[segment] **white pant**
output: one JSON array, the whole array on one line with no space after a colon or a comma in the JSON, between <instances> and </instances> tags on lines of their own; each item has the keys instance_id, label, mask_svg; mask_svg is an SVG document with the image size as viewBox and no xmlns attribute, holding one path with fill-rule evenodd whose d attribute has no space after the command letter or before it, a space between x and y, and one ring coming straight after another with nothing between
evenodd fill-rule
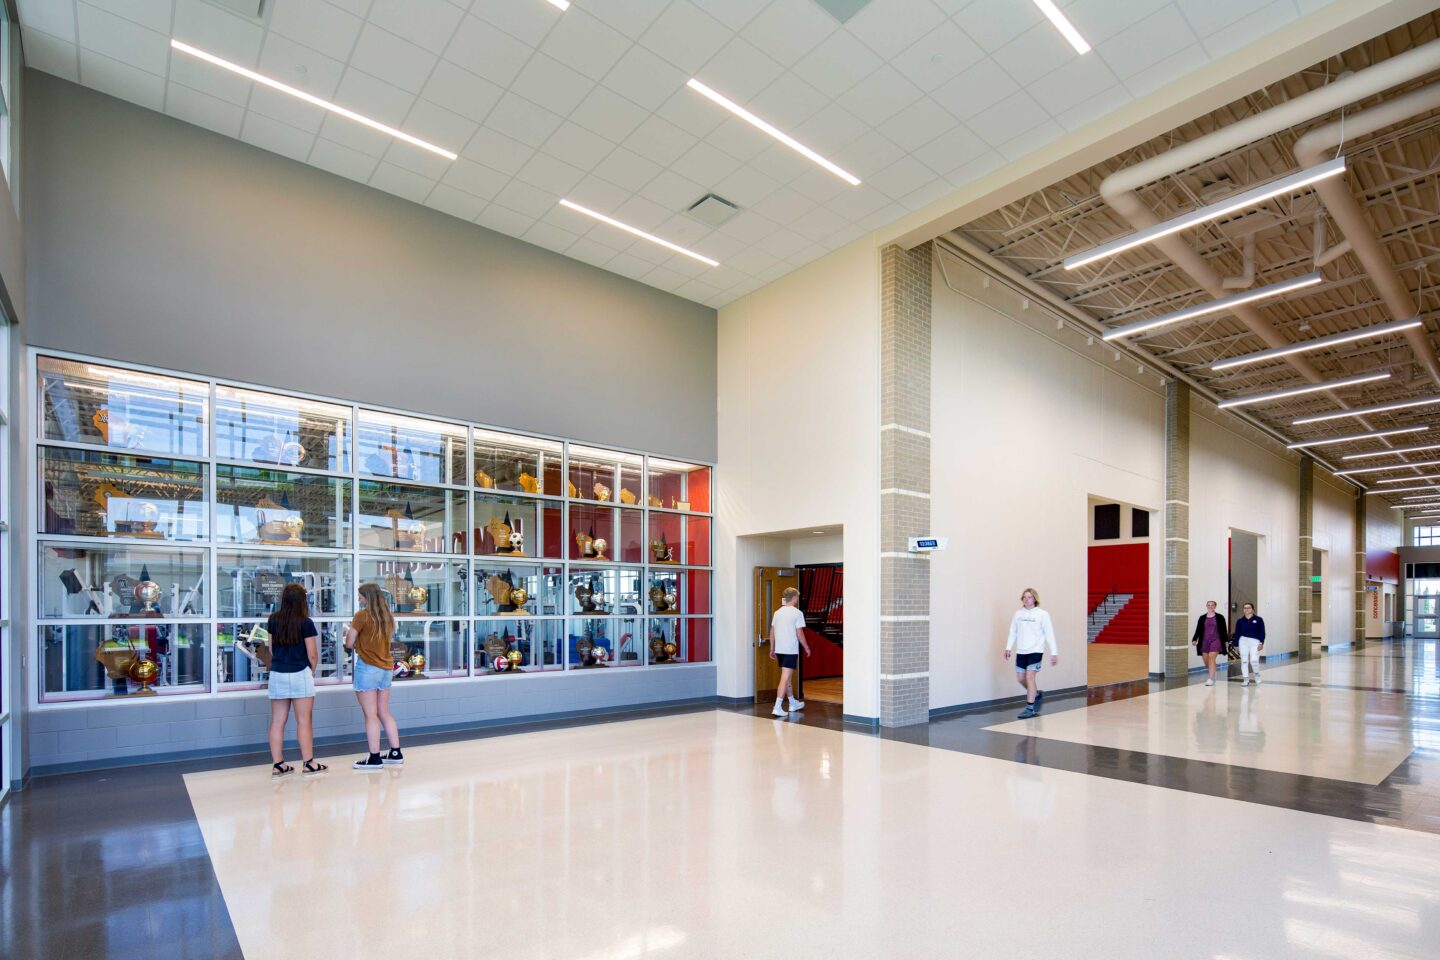
<instances>
[{"instance_id":1,"label":"white pant","mask_svg":"<svg viewBox=\"0 0 1440 960\"><path fill-rule=\"evenodd\" d=\"M1240 659L1243 677L1249 678L1252 667L1258 675L1260 663L1260 641L1250 637L1240 637L1239 642Z\"/></svg>"}]
</instances>

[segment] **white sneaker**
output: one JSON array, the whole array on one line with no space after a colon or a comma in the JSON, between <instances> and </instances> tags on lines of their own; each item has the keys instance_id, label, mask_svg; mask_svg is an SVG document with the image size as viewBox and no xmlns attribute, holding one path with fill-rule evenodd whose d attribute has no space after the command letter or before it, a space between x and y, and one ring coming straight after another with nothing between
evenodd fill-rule
<instances>
[{"instance_id":1,"label":"white sneaker","mask_svg":"<svg viewBox=\"0 0 1440 960\"><path fill-rule=\"evenodd\" d=\"M780 701L776 701L775 705L771 712L772 716L781 717L785 717L788 715L783 705Z\"/></svg>"},{"instance_id":2,"label":"white sneaker","mask_svg":"<svg viewBox=\"0 0 1440 960\"><path fill-rule=\"evenodd\" d=\"M1250 685L1250 678L1243 678L1240 685L1243 687L1246 687Z\"/></svg>"},{"instance_id":3,"label":"white sneaker","mask_svg":"<svg viewBox=\"0 0 1440 960\"><path fill-rule=\"evenodd\" d=\"M1257 686L1262 682L1260 677L1257 673L1254 677L1254 682Z\"/></svg>"},{"instance_id":4,"label":"white sneaker","mask_svg":"<svg viewBox=\"0 0 1440 960\"><path fill-rule=\"evenodd\" d=\"M797 711L802 710L805 706L805 702L801 700L798 700L792 696L788 700L788 709L791 711Z\"/></svg>"},{"instance_id":5,"label":"white sneaker","mask_svg":"<svg viewBox=\"0 0 1440 960\"><path fill-rule=\"evenodd\" d=\"M1204 684L1205 686L1209 687L1214 686L1215 682L1214 679L1207 679Z\"/></svg>"}]
</instances>

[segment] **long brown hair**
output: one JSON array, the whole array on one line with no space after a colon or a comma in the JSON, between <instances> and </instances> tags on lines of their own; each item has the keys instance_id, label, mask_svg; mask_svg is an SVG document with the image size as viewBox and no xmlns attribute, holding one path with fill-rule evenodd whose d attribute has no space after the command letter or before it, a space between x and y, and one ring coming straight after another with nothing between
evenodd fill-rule
<instances>
[{"instance_id":1,"label":"long brown hair","mask_svg":"<svg viewBox=\"0 0 1440 960\"><path fill-rule=\"evenodd\" d=\"M371 582L360 585L359 592L364 602L364 609L381 639L388 643L394 633L395 621L384 592L376 583Z\"/></svg>"},{"instance_id":2,"label":"long brown hair","mask_svg":"<svg viewBox=\"0 0 1440 960\"><path fill-rule=\"evenodd\" d=\"M305 621L310 615L307 599L307 592L301 584L292 582L285 585L282 591L279 607L269 618L267 626L273 644L282 645L291 645L303 642L303 629Z\"/></svg>"}]
</instances>

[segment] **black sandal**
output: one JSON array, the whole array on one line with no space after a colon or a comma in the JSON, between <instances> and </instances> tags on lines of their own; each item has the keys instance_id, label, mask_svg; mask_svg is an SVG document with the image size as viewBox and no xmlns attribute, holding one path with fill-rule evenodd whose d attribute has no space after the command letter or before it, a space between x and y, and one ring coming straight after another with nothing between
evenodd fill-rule
<instances>
[{"instance_id":1,"label":"black sandal","mask_svg":"<svg viewBox=\"0 0 1440 960\"><path fill-rule=\"evenodd\" d=\"M279 761L272 764L272 779L279 779L293 772L294 768L283 761Z\"/></svg>"},{"instance_id":2,"label":"black sandal","mask_svg":"<svg viewBox=\"0 0 1440 960\"><path fill-rule=\"evenodd\" d=\"M303 761L303 769L305 775L314 775L322 773L328 770L328 766L312 759Z\"/></svg>"}]
</instances>

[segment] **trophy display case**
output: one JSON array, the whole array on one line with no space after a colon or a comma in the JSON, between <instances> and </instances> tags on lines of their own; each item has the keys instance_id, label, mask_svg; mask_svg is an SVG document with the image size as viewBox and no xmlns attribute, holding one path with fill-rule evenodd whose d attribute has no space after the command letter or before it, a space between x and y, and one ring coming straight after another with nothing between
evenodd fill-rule
<instances>
[{"instance_id":1,"label":"trophy display case","mask_svg":"<svg viewBox=\"0 0 1440 960\"><path fill-rule=\"evenodd\" d=\"M356 532L358 547L363 550L391 550L431 553L465 553L466 495L446 488L416 486L385 482L360 480L359 485Z\"/></svg>"},{"instance_id":2,"label":"trophy display case","mask_svg":"<svg viewBox=\"0 0 1440 960\"><path fill-rule=\"evenodd\" d=\"M646 554L646 563L653 565L670 565L682 563L684 554L684 519L681 515L650 512L648 519Z\"/></svg>"},{"instance_id":3,"label":"trophy display case","mask_svg":"<svg viewBox=\"0 0 1440 960\"><path fill-rule=\"evenodd\" d=\"M642 480L643 458L638 455L571 444L569 450L567 495L575 499L634 506L640 504L643 491Z\"/></svg>"},{"instance_id":4,"label":"trophy display case","mask_svg":"<svg viewBox=\"0 0 1440 960\"><path fill-rule=\"evenodd\" d=\"M358 472L363 476L440 485L470 485L465 466L467 458L468 429L459 425L362 409L356 431L356 455Z\"/></svg>"},{"instance_id":5,"label":"trophy display case","mask_svg":"<svg viewBox=\"0 0 1440 960\"><path fill-rule=\"evenodd\" d=\"M674 572L679 603L680 613L689 616L707 616L713 613L711 605L712 592L711 571L702 569L685 569Z\"/></svg>"},{"instance_id":6,"label":"trophy display case","mask_svg":"<svg viewBox=\"0 0 1440 960\"><path fill-rule=\"evenodd\" d=\"M469 615L469 564L465 561L430 559L398 559L391 557L361 556L358 568L358 584L376 583L386 592L396 618L445 616L462 617Z\"/></svg>"},{"instance_id":7,"label":"trophy display case","mask_svg":"<svg viewBox=\"0 0 1440 960\"><path fill-rule=\"evenodd\" d=\"M219 385L214 400L215 446L218 459L303 468L348 474L352 411L350 406Z\"/></svg>"},{"instance_id":8,"label":"trophy display case","mask_svg":"<svg viewBox=\"0 0 1440 960\"><path fill-rule=\"evenodd\" d=\"M636 616L644 613L641 600L643 573L640 568L614 567L570 567L567 580L567 614L584 616Z\"/></svg>"},{"instance_id":9,"label":"trophy display case","mask_svg":"<svg viewBox=\"0 0 1440 960\"><path fill-rule=\"evenodd\" d=\"M183 542L205 540L207 535L206 465L196 462L55 447L41 447L37 457L39 480L43 501L38 523L41 533L66 536L119 537Z\"/></svg>"},{"instance_id":10,"label":"trophy display case","mask_svg":"<svg viewBox=\"0 0 1440 960\"><path fill-rule=\"evenodd\" d=\"M295 546L325 548L348 548L350 544L351 481L332 477L226 465L216 467L216 500L215 513L216 539L221 542L270 546Z\"/></svg>"},{"instance_id":11,"label":"trophy display case","mask_svg":"<svg viewBox=\"0 0 1440 960\"><path fill-rule=\"evenodd\" d=\"M470 625L468 620L450 619L418 619L404 618L397 621L391 652L395 665L394 679L411 681L437 677L462 676L469 673L466 636Z\"/></svg>"},{"instance_id":12,"label":"trophy display case","mask_svg":"<svg viewBox=\"0 0 1440 960\"><path fill-rule=\"evenodd\" d=\"M157 618L172 616L205 616L209 614L209 590L206 580L208 555L204 549L172 547L147 548L115 543L46 542L39 548L39 616L50 619Z\"/></svg>"},{"instance_id":13,"label":"trophy display case","mask_svg":"<svg viewBox=\"0 0 1440 960\"><path fill-rule=\"evenodd\" d=\"M473 432L473 485L480 489L536 495L562 496L564 485L562 481L563 443L477 428Z\"/></svg>"},{"instance_id":14,"label":"trophy display case","mask_svg":"<svg viewBox=\"0 0 1440 960\"><path fill-rule=\"evenodd\" d=\"M711 528L712 522L709 517L687 516L684 520L685 537L684 542L683 563L693 566L708 566L712 565L711 542Z\"/></svg>"},{"instance_id":15,"label":"trophy display case","mask_svg":"<svg viewBox=\"0 0 1440 960\"><path fill-rule=\"evenodd\" d=\"M607 507L582 503L573 503L568 506L570 535L568 555L571 560L599 562L643 563L647 552L644 541L644 515L641 509Z\"/></svg>"},{"instance_id":16,"label":"trophy display case","mask_svg":"<svg viewBox=\"0 0 1440 960\"><path fill-rule=\"evenodd\" d=\"M568 665L570 669L587 669L603 667L634 667L643 665L643 648L645 620L639 617L574 618L568 621Z\"/></svg>"},{"instance_id":17,"label":"trophy display case","mask_svg":"<svg viewBox=\"0 0 1440 960\"><path fill-rule=\"evenodd\" d=\"M652 508L685 512L710 513L711 507L712 469L707 466L652 457L648 461L649 484L646 503Z\"/></svg>"},{"instance_id":18,"label":"trophy display case","mask_svg":"<svg viewBox=\"0 0 1440 960\"><path fill-rule=\"evenodd\" d=\"M710 619L685 617L662 619L656 618L649 620L649 632L646 643L647 662L651 664L661 664L707 662L711 655Z\"/></svg>"},{"instance_id":19,"label":"trophy display case","mask_svg":"<svg viewBox=\"0 0 1440 960\"><path fill-rule=\"evenodd\" d=\"M216 637L217 659L216 684L223 689L253 689L263 686L268 679L271 648L264 630L265 620L239 622L228 621L218 624ZM316 619L319 666L314 676L317 684L337 684L349 680L352 673L343 653L343 640L348 621Z\"/></svg>"},{"instance_id":20,"label":"trophy display case","mask_svg":"<svg viewBox=\"0 0 1440 960\"><path fill-rule=\"evenodd\" d=\"M540 672L564 669L560 640L565 621L527 618L496 618L475 620L473 656L476 672L486 674Z\"/></svg>"},{"instance_id":21,"label":"trophy display case","mask_svg":"<svg viewBox=\"0 0 1440 960\"><path fill-rule=\"evenodd\" d=\"M348 617L353 611L354 595L349 558L338 553L294 553L218 550L216 556L216 596L217 616L223 618L257 618L262 620L277 609L282 591L289 583L298 583L305 588L311 617L318 620L323 617Z\"/></svg>"},{"instance_id":22,"label":"trophy display case","mask_svg":"<svg viewBox=\"0 0 1440 960\"><path fill-rule=\"evenodd\" d=\"M176 695L203 691L208 686L210 663L210 625L203 623L165 623L153 621L138 621L126 624L80 624L46 625L38 627L40 655L40 687L43 698L50 701L82 699ZM168 753L167 743L157 743L157 750Z\"/></svg>"},{"instance_id":23,"label":"trophy display case","mask_svg":"<svg viewBox=\"0 0 1440 960\"><path fill-rule=\"evenodd\" d=\"M556 615L562 603L563 569L559 564L541 565L479 560L473 566L473 578L476 585L474 614L478 616L513 616Z\"/></svg>"},{"instance_id":24,"label":"trophy display case","mask_svg":"<svg viewBox=\"0 0 1440 960\"><path fill-rule=\"evenodd\" d=\"M186 458L202 458L207 454L206 425L210 386L202 381L43 356L37 359L35 380L39 394L39 417L42 439L86 444L109 449Z\"/></svg>"},{"instance_id":25,"label":"trophy display case","mask_svg":"<svg viewBox=\"0 0 1440 960\"><path fill-rule=\"evenodd\" d=\"M563 532L560 501L480 493L475 496L472 517L471 541L476 555L512 558L560 558Z\"/></svg>"}]
</instances>

